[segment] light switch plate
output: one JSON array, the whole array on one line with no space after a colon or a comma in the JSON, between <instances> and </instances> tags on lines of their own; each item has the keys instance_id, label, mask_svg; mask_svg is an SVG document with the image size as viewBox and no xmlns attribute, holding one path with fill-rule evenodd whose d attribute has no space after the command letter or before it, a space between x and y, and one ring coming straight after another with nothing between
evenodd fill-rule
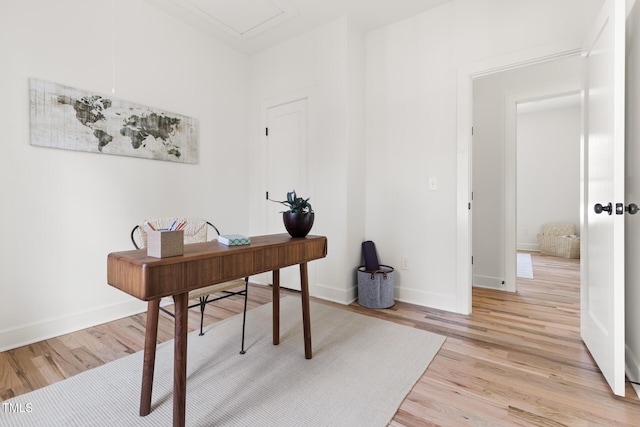
<instances>
[{"instance_id":1,"label":"light switch plate","mask_svg":"<svg viewBox=\"0 0 640 427\"><path fill-rule=\"evenodd\" d=\"M436 191L438 188L437 178L435 177L429 177L428 182L428 189L431 191Z\"/></svg>"}]
</instances>

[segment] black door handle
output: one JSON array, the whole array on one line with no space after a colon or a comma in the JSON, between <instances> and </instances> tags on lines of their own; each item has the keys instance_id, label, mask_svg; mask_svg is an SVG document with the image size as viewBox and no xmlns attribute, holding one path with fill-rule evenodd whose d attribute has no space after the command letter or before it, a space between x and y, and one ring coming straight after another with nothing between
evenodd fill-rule
<instances>
[{"instance_id":1,"label":"black door handle","mask_svg":"<svg viewBox=\"0 0 640 427\"><path fill-rule=\"evenodd\" d=\"M626 212L627 212L632 215L635 215L639 210L639 206L633 203L625 207L623 203L616 203L616 214L618 215L622 215Z\"/></svg>"},{"instance_id":2,"label":"black door handle","mask_svg":"<svg viewBox=\"0 0 640 427\"><path fill-rule=\"evenodd\" d=\"M594 206L594 210L596 214L599 214L603 212L608 212L609 215L613 214L612 213L612 203L608 203L608 205L604 206L601 204L599 203Z\"/></svg>"}]
</instances>

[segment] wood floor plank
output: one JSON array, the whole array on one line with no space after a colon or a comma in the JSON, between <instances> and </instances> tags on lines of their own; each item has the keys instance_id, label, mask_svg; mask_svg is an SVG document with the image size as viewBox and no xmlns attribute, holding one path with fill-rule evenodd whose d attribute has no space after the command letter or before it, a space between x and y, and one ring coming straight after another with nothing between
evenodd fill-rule
<instances>
[{"instance_id":1,"label":"wood floor plank","mask_svg":"<svg viewBox=\"0 0 640 427\"><path fill-rule=\"evenodd\" d=\"M473 313L468 316L398 302L389 309L367 309L355 303L344 306L320 300L316 302L444 335L447 339L427 370L403 402L389 426L398 427L475 425L485 426L640 426L640 401L629 384L626 389L626 397L618 397L613 394L580 338L580 318L579 261L532 254L534 279L518 279L518 292L512 293L480 288L473 288ZM0 400L5 400L141 350L144 340L145 314L140 314L0 354ZM243 298L233 297L209 305L205 313L205 326L243 311ZM251 284L249 295L249 310L271 301L271 288ZM173 339L173 320L162 313L159 320L158 343ZM199 328L199 309L189 311L189 329Z\"/></svg>"}]
</instances>

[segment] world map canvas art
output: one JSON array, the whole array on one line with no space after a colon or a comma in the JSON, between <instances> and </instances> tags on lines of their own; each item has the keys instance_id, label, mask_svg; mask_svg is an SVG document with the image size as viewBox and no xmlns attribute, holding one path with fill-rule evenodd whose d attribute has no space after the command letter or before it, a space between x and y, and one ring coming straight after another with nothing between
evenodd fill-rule
<instances>
[{"instance_id":1,"label":"world map canvas art","mask_svg":"<svg viewBox=\"0 0 640 427\"><path fill-rule=\"evenodd\" d=\"M30 79L30 123L31 145L127 156L187 163L198 163L198 124L196 119L136 104L111 97L36 79Z\"/></svg>"}]
</instances>

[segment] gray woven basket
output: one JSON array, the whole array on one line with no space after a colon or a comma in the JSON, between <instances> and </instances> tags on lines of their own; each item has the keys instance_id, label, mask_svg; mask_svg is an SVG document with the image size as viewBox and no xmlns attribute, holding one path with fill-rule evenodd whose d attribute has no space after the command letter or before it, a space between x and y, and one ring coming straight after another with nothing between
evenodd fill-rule
<instances>
[{"instance_id":1,"label":"gray woven basket","mask_svg":"<svg viewBox=\"0 0 640 427\"><path fill-rule=\"evenodd\" d=\"M389 308L395 304L394 295L394 269L388 266L380 265L380 269L375 271L366 271L364 266L359 267L357 272L358 278L358 303L363 306L369 308Z\"/></svg>"}]
</instances>

